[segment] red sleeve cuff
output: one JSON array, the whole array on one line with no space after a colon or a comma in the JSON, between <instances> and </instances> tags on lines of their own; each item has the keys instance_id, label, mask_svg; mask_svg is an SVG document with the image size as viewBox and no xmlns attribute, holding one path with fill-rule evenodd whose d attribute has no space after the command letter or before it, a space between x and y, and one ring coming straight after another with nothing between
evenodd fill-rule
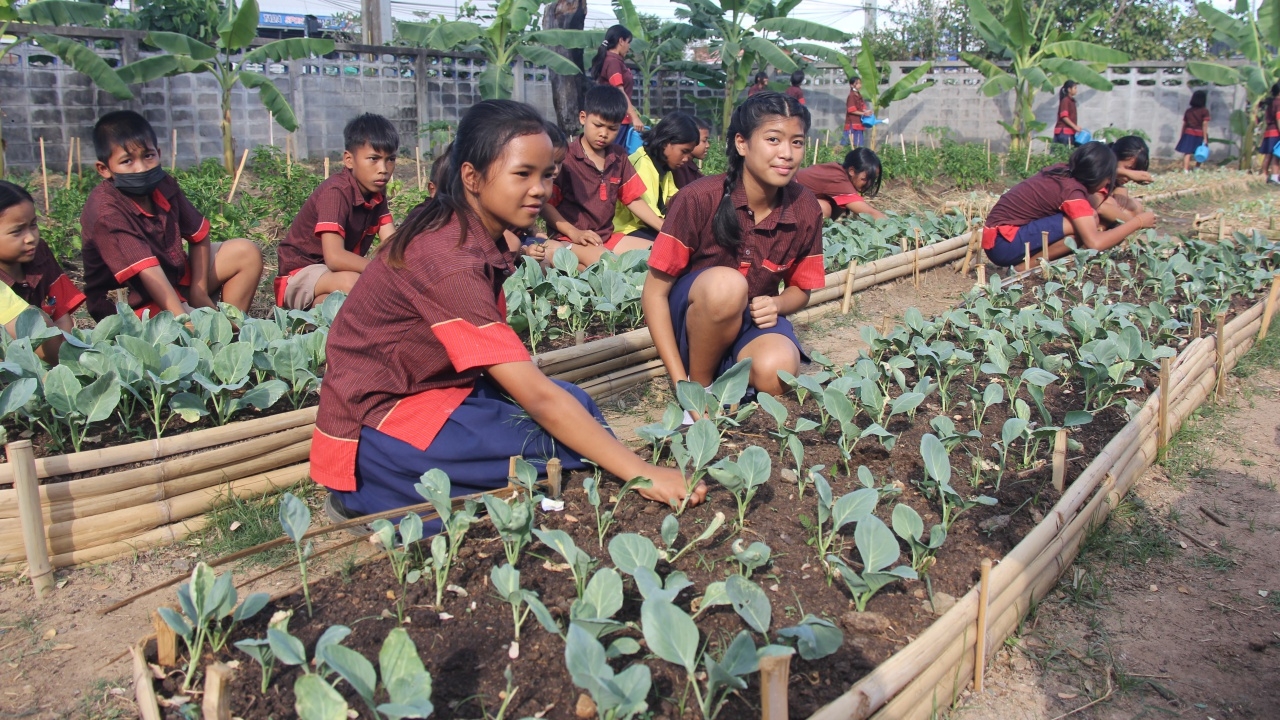
<instances>
[{"instance_id":1,"label":"red sleeve cuff","mask_svg":"<svg viewBox=\"0 0 1280 720\"><path fill-rule=\"evenodd\" d=\"M621 87L623 84L623 79L621 73L615 73L610 75L608 79L608 84L615 87Z\"/></svg>"},{"instance_id":2,"label":"red sleeve cuff","mask_svg":"<svg viewBox=\"0 0 1280 720\"><path fill-rule=\"evenodd\" d=\"M345 240L345 229L341 224L332 222L321 222L316 224L314 233L317 238L323 233L336 233Z\"/></svg>"},{"instance_id":3,"label":"red sleeve cuff","mask_svg":"<svg viewBox=\"0 0 1280 720\"><path fill-rule=\"evenodd\" d=\"M202 218L200 226L195 233L186 237L189 242L196 243L202 242L208 237L210 230L210 221L206 218Z\"/></svg>"},{"instance_id":4,"label":"red sleeve cuff","mask_svg":"<svg viewBox=\"0 0 1280 720\"><path fill-rule=\"evenodd\" d=\"M1069 111L1065 110L1064 110L1059 113L1059 117L1065 118L1070 116L1068 115L1070 115Z\"/></svg>"},{"instance_id":5,"label":"red sleeve cuff","mask_svg":"<svg viewBox=\"0 0 1280 720\"><path fill-rule=\"evenodd\" d=\"M551 206L557 207L561 204L563 197L562 191L559 186L553 186L548 201Z\"/></svg>"},{"instance_id":6,"label":"red sleeve cuff","mask_svg":"<svg viewBox=\"0 0 1280 720\"><path fill-rule=\"evenodd\" d=\"M317 427L313 431L312 445L310 452L310 476L316 482L330 489L349 492L356 490L355 472L358 440L339 438L325 433Z\"/></svg>"},{"instance_id":7,"label":"red sleeve cuff","mask_svg":"<svg viewBox=\"0 0 1280 720\"><path fill-rule=\"evenodd\" d=\"M637 174L633 174L629 180L623 184L619 191L619 198L623 205L628 205L637 200L642 198L647 189L643 179Z\"/></svg>"},{"instance_id":8,"label":"red sleeve cuff","mask_svg":"<svg viewBox=\"0 0 1280 720\"><path fill-rule=\"evenodd\" d=\"M85 301L86 297L64 273L52 285L47 296L42 302L42 308L52 319L56 320L72 312Z\"/></svg>"},{"instance_id":9,"label":"red sleeve cuff","mask_svg":"<svg viewBox=\"0 0 1280 720\"><path fill-rule=\"evenodd\" d=\"M377 226L379 227L393 223L393 219L391 214L387 213L379 218L377 222Z\"/></svg>"},{"instance_id":10,"label":"red sleeve cuff","mask_svg":"<svg viewBox=\"0 0 1280 720\"><path fill-rule=\"evenodd\" d=\"M1061 209L1066 217L1072 219L1094 215L1094 209L1086 199L1071 199L1062 203Z\"/></svg>"},{"instance_id":11,"label":"red sleeve cuff","mask_svg":"<svg viewBox=\"0 0 1280 720\"><path fill-rule=\"evenodd\" d=\"M799 261L792 269L786 280L786 285L804 290L813 290L823 288L825 284L825 270L823 256L819 254L806 257Z\"/></svg>"},{"instance_id":12,"label":"red sleeve cuff","mask_svg":"<svg viewBox=\"0 0 1280 720\"><path fill-rule=\"evenodd\" d=\"M651 250L649 262L650 268L672 276L679 276L689 264L690 256L690 249L679 240L673 236L660 232Z\"/></svg>"},{"instance_id":13,"label":"red sleeve cuff","mask_svg":"<svg viewBox=\"0 0 1280 720\"><path fill-rule=\"evenodd\" d=\"M850 203L863 201L864 199L859 193L850 193L833 196L833 201L836 205L843 206L850 204Z\"/></svg>"},{"instance_id":14,"label":"red sleeve cuff","mask_svg":"<svg viewBox=\"0 0 1280 720\"><path fill-rule=\"evenodd\" d=\"M461 318L434 324L432 330L443 345L456 371L460 373L470 368L485 367L502 363L530 361L530 354L514 331L504 322L494 322L478 327Z\"/></svg>"},{"instance_id":15,"label":"red sleeve cuff","mask_svg":"<svg viewBox=\"0 0 1280 720\"><path fill-rule=\"evenodd\" d=\"M136 262L121 270L115 273L116 282L122 284L145 269L159 266L159 260L154 256L149 256Z\"/></svg>"}]
</instances>

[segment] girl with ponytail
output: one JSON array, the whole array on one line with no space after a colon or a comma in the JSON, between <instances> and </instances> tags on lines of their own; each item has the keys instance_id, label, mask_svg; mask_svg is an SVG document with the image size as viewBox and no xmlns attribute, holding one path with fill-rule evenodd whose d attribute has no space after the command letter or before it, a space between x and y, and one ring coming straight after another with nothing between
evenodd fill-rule
<instances>
[{"instance_id":1,"label":"girl with ponytail","mask_svg":"<svg viewBox=\"0 0 1280 720\"><path fill-rule=\"evenodd\" d=\"M811 116L795 98L766 90L752 96L734 111L727 135L727 173L702 178L680 190L671 203L650 257L650 270L642 292L642 306L653 340L672 381L689 380L707 385L735 363L751 358L750 384L759 391L777 394L785 390L778 378L779 371L798 373L802 355L788 315L806 306L811 290L824 286L821 209L813 195L793 180L803 157Z\"/></svg>"},{"instance_id":2,"label":"girl with ponytail","mask_svg":"<svg viewBox=\"0 0 1280 720\"><path fill-rule=\"evenodd\" d=\"M1275 168L1280 168L1280 159L1275 156L1274 151L1277 144L1280 140L1280 81L1271 86L1270 94L1261 99L1259 103L1260 119L1264 124L1264 130L1262 142L1257 152L1265 157L1262 172L1267 178L1266 183L1271 184L1280 183L1280 176Z\"/></svg>"},{"instance_id":3,"label":"girl with ponytail","mask_svg":"<svg viewBox=\"0 0 1280 720\"><path fill-rule=\"evenodd\" d=\"M629 153L634 134L644 127L644 123L638 111L632 103L634 80L633 73L624 60L629 52L633 35L625 25L617 24L609 28L593 60L589 71L591 79L599 85L607 85L619 88L627 98L627 112L622 121L622 126L614 142L627 148Z\"/></svg>"},{"instance_id":4,"label":"girl with ponytail","mask_svg":"<svg viewBox=\"0 0 1280 720\"><path fill-rule=\"evenodd\" d=\"M1054 133L1053 142L1070 146L1076 146L1075 134L1081 129L1078 123L1076 95L1078 91L1078 83L1073 80L1066 80L1058 93L1060 99Z\"/></svg>"}]
</instances>

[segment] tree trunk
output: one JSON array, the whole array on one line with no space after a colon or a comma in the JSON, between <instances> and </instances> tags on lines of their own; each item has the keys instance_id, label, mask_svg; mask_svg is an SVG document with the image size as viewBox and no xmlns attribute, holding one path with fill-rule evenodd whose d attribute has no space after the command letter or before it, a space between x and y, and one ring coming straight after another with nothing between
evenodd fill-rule
<instances>
[{"instance_id":1,"label":"tree trunk","mask_svg":"<svg viewBox=\"0 0 1280 720\"><path fill-rule=\"evenodd\" d=\"M235 170L234 161L234 153L232 131L231 102L231 89L223 89L222 104L222 114L221 129L222 133L224 166L228 174L233 174Z\"/></svg>"},{"instance_id":2,"label":"tree trunk","mask_svg":"<svg viewBox=\"0 0 1280 720\"><path fill-rule=\"evenodd\" d=\"M582 75L563 76L549 71L557 123L567 132L575 130L579 125L578 118L588 80ZM558 0L547 4L542 21L542 29L566 29L583 30L587 11L586 0ZM548 48L573 62L580 68L584 68L584 51L556 46Z\"/></svg>"}]
</instances>

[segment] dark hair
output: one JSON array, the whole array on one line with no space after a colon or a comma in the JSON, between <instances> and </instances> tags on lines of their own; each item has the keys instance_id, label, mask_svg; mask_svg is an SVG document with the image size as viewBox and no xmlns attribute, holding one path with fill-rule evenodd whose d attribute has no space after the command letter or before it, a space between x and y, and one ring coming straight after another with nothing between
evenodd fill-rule
<instances>
[{"instance_id":1,"label":"dark hair","mask_svg":"<svg viewBox=\"0 0 1280 720\"><path fill-rule=\"evenodd\" d=\"M856 75L853 75L848 78L848 84L853 85L861 80L860 76Z\"/></svg>"},{"instance_id":2,"label":"dark hair","mask_svg":"<svg viewBox=\"0 0 1280 720\"><path fill-rule=\"evenodd\" d=\"M131 146L143 149L150 148L159 149L157 136L152 126L143 116L133 110L121 110L108 113L100 118L95 125L93 131L94 151L99 162L107 163L114 149L118 147L127 149Z\"/></svg>"},{"instance_id":3,"label":"dark hair","mask_svg":"<svg viewBox=\"0 0 1280 720\"><path fill-rule=\"evenodd\" d=\"M393 154L398 151L400 143L399 135L394 125L386 117L372 113L366 113L353 118L344 126L344 149L352 152L367 144L380 153Z\"/></svg>"},{"instance_id":4,"label":"dark hair","mask_svg":"<svg viewBox=\"0 0 1280 720\"><path fill-rule=\"evenodd\" d=\"M870 149L865 147L859 147L847 152L842 165L847 170L852 170L857 173L867 172L869 183L866 192L861 193L867 198L876 196L880 190L882 179L882 166L878 155Z\"/></svg>"},{"instance_id":5,"label":"dark hair","mask_svg":"<svg viewBox=\"0 0 1280 720\"><path fill-rule=\"evenodd\" d=\"M445 177L449 173L450 163L450 155L452 151L453 144L449 143L442 148L441 153L433 161L430 168L429 180L436 188L438 193L440 187L442 187Z\"/></svg>"},{"instance_id":6,"label":"dark hair","mask_svg":"<svg viewBox=\"0 0 1280 720\"><path fill-rule=\"evenodd\" d=\"M605 58L608 52L616 47L620 41L628 41L633 38L633 34L625 25L615 24L607 29L604 39L598 48L589 70L591 81L601 82L600 76Z\"/></svg>"},{"instance_id":7,"label":"dark hair","mask_svg":"<svg viewBox=\"0 0 1280 720\"><path fill-rule=\"evenodd\" d=\"M756 84L763 80L767 82L769 78L768 73L761 71L755 75L754 80Z\"/></svg>"},{"instance_id":8,"label":"dark hair","mask_svg":"<svg viewBox=\"0 0 1280 720\"><path fill-rule=\"evenodd\" d=\"M621 90L613 86L605 85L596 85L588 90L584 97L583 110L587 115L595 115L610 123L620 123L627 114L628 108L627 99Z\"/></svg>"},{"instance_id":9,"label":"dark hair","mask_svg":"<svg viewBox=\"0 0 1280 720\"><path fill-rule=\"evenodd\" d=\"M805 78L805 74L803 70L795 70L790 76L790 82L792 86L800 86L803 82Z\"/></svg>"},{"instance_id":10,"label":"dark hair","mask_svg":"<svg viewBox=\"0 0 1280 720\"><path fill-rule=\"evenodd\" d=\"M1075 87L1078 83L1073 80L1066 80L1059 91L1059 95L1060 99L1068 97L1068 92L1071 88Z\"/></svg>"},{"instance_id":11,"label":"dark hair","mask_svg":"<svg viewBox=\"0 0 1280 720\"><path fill-rule=\"evenodd\" d=\"M722 197L713 220L713 233L716 241L722 248L735 249L742 243L741 230L736 209L730 196L741 180L744 160L737 150L735 140L740 135L748 140L765 119L771 117L796 117L801 118L806 135L810 127L811 119L810 112L793 97L772 91L763 91L749 98L734 110L726 136L726 169Z\"/></svg>"},{"instance_id":12,"label":"dark hair","mask_svg":"<svg viewBox=\"0 0 1280 720\"><path fill-rule=\"evenodd\" d=\"M554 122L548 121L545 123L547 132L552 142L553 149L560 150L567 149L568 145L568 141L567 137L561 128Z\"/></svg>"},{"instance_id":13,"label":"dark hair","mask_svg":"<svg viewBox=\"0 0 1280 720\"><path fill-rule=\"evenodd\" d=\"M711 131L711 125L705 120L697 116L690 116L700 131L705 130L709 132Z\"/></svg>"},{"instance_id":14,"label":"dark hair","mask_svg":"<svg viewBox=\"0 0 1280 720\"><path fill-rule=\"evenodd\" d=\"M692 117L684 113L674 112L664 117L646 136L644 142L644 150L658 171L658 209L660 214L665 214L666 204L661 192L664 177L673 170L667 164L664 150L671 144L697 144L700 140L698 126Z\"/></svg>"},{"instance_id":15,"label":"dark hair","mask_svg":"<svg viewBox=\"0 0 1280 720\"><path fill-rule=\"evenodd\" d=\"M1275 97L1280 96L1280 82L1275 82L1277 83L1273 84L1270 90L1270 96Z\"/></svg>"},{"instance_id":16,"label":"dark hair","mask_svg":"<svg viewBox=\"0 0 1280 720\"><path fill-rule=\"evenodd\" d=\"M1094 141L1082 145L1073 152L1067 165L1048 168L1043 173L1049 175L1072 177L1083 185L1088 193L1092 193L1103 187L1110 188L1114 182L1118 160L1110 147L1101 142Z\"/></svg>"},{"instance_id":17,"label":"dark hair","mask_svg":"<svg viewBox=\"0 0 1280 720\"><path fill-rule=\"evenodd\" d=\"M34 204L34 200L30 193L23 187L12 182L0 180L0 214L6 211L10 208L18 205L24 202L28 202Z\"/></svg>"},{"instance_id":18,"label":"dark hair","mask_svg":"<svg viewBox=\"0 0 1280 720\"><path fill-rule=\"evenodd\" d=\"M1132 169L1136 171L1147 171L1149 167L1149 147L1141 137L1134 135L1130 135L1118 139L1109 146L1118 161L1133 159Z\"/></svg>"},{"instance_id":19,"label":"dark hair","mask_svg":"<svg viewBox=\"0 0 1280 720\"><path fill-rule=\"evenodd\" d=\"M385 245L386 261L390 267L403 267L405 251L419 234L440 229L457 215L460 227L461 243L466 243L468 228L466 216L468 204L461 176L461 165L470 163L480 174L486 174L493 162L499 158L515 138L546 133L546 124L537 110L526 104L508 100L485 100L472 106L459 122L458 130L449 153L439 175L432 174L438 189L436 195L414 209Z\"/></svg>"},{"instance_id":20,"label":"dark hair","mask_svg":"<svg viewBox=\"0 0 1280 720\"><path fill-rule=\"evenodd\" d=\"M1190 108L1201 108L1206 107L1208 99L1208 94L1206 89L1200 89L1193 92L1190 102Z\"/></svg>"}]
</instances>

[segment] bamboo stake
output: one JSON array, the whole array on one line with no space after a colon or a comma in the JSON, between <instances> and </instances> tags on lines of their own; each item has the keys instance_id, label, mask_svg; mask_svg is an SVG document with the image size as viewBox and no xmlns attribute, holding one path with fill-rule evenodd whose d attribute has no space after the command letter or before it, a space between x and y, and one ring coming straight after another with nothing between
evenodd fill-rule
<instances>
[{"instance_id":1,"label":"bamboo stake","mask_svg":"<svg viewBox=\"0 0 1280 720\"><path fill-rule=\"evenodd\" d=\"M235 674L235 670L221 662L216 662L206 668L206 673L202 703L202 717L206 720L231 720L230 693L229 685Z\"/></svg>"},{"instance_id":2,"label":"bamboo stake","mask_svg":"<svg viewBox=\"0 0 1280 720\"><path fill-rule=\"evenodd\" d=\"M850 261L849 265L846 272L846 277L843 296L841 306L841 314L847 315L851 308L853 288L857 266L857 260L855 259Z\"/></svg>"},{"instance_id":3,"label":"bamboo stake","mask_svg":"<svg viewBox=\"0 0 1280 720\"><path fill-rule=\"evenodd\" d=\"M420 192L424 190L423 175L421 165L421 146L419 142L415 152L415 170L417 181L417 187Z\"/></svg>"},{"instance_id":4,"label":"bamboo stake","mask_svg":"<svg viewBox=\"0 0 1280 720\"><path fill-rule=\"evenodd\" d=\"M46 162L45 145L42 135L39 139L39 146L41 162L41 172L44 201L44 211L47 216L50 211L50 205L47 170Z\"/></svg>"},{"instance_id":5,"label":"bamboo stake","mask_svg":"<svg viewBox=\"0 0 1280 720\"><path fill-rule=\"evenodd\" d=\"M984 287L987 283L986 278L986 268L985 264L979 264L977 267L977 284Z\"/></svg>"},{"instance_id":6,"label":"bamboo stake","mask_svg":"<svg viewBox=\"0 0 1280 720\"><path fill-rule=\"evenodd\" d=\"M173 630L164 620L158 611L153 610L151 614L152 623L156 634L157 646L157 662L163 669L175 666L177 662L177 635Z\"/></svg>"},{"instance_id":7,"label":"bamboo stake","mask_svg":"<svg viewBox=\"0 0 1280 720\"><path fill-rule=\"evenodd\" d=\"M1259 342L1265 339L1274 313L1277 301L1280 297L1280 273L1273 275L1273 279L1269 293L1266 302L1262 318L1262 324L1257 338Z\"/></svg>"},{"instance_id":8,"label":"bamboo stake","mask_svg":"<svg viewBox=\"0 0 1280 720\"><path fill-rule=\"evenodd\" d=\"M912 259L912 265L913 283L916 290L919 291L919 251L921 247L921 243L920 228L914 228L915 248Z\"/></svg>"},{"instance_id":9,"label":"bamboo stake","mask_svg":"<svg viewBox=\"0 0 1280 720\"><path fill-rule=\"evenodd\" d=\"M761 678L761 720L789 720L788 695L791 654L771 655L760 659L759 666Z\"/></svg>"},{"instance_id":10,"label":"bamboo stake","mask_svg":"<svg viewBox=\"0 0 1280 720\"><path fill-rule=\"evenodd\" d=\"M559 458L550 458L546 464L546 470L549 492L552 499L559 499L562 494L562 464Z\"/></svg>"},{"instance_id":11,"label":"bamboo stake","mask_svg":"<svg viewBox=\"0 0 1280 720\"><path fill-rule=\"evenodd\" d=\"M961 268L961 274L967 276L969 271L975 248L975 246L980 247L981 239L981 226L975 226L972 231L970 239L967 245L966 252L963 264Z\"/></svg>"},{"instance_id":12,"label":"bamboo stake","mask_svg":"<svg viewBox=\"0 0 1280 720\"><path fill-rule=\"evenodd\" d=\"M1026 159L1024 166L1024 174L1029 172L1029 167L1033 146L1034 140L1029 140L1028 145Z\"/></svg>"},{"instance_id":13,"label":"bamboo stake","mask_svg":"<svg viewBox=\"0 0 1280 720\"><path fill-rule=\"evenodd\" d=\"M83 179L83 170L82 139L76 136L75 140L76 154L77 160L76 165L77 175L79 179Z\"/></svg>"},{"instance_id":14,"label":"bamboo stake","mask_svg":"<svg viewBox=\"0 0 1280 720\"><path fill-rule=\"evenodd\" d=\"M269 139L269 145L274 146L274 127L275 123L273 119L268 121Z\"/></svg>"},{"instance_id":15,"label":"bamboo stake","mask_svg":"<svg viewBox=\"0 0 1280 720\"><path fill-rule=\"evenodd\" d=\"M324 161L324 175L325 179L329 178L331 173L330 168L330 158L325 156Z\"/></svg>"},{"instance_id":16,"label":"bamboo stake","mask_svg":"<svg viewBox=\"0 0 1280 720\"><path fill-rule=\"evenodd\" d=\"M210 515L206 514L141 533L137 535L113 542L96 545L90 548L52 555L50 559L53 568L64 568L92 562L109 562L124 558L135 558L140 552L152 548L171 545L183 541L192 534L201 531L208 525ZM17 571L21 569L14 564L0 564L0 572Z\"/></svg>"},{"instance_id":17,"label":"bamboo stake","mask_svg":"<svg viewBox=\"0 0 1280 720\"><path fill-rule=\"evenodd\" d=\"M1172 389L1170 382L1171 359L1166 357L1161 359L1159 373L1159 391L1160 395L1158 431L1158 450L1163 452L1171 436L1169 425L1169 407L1171 403L1170 397Z\"/></svg>"},{"instance_id":18,"label":"bamboo stake","mask_svg":"<svg viewBox=\"0 0 1280 720\"><path fill-rule=\"evenodd\" d=\"M129 647L129 651L132 657L132 678L135 690L135 698L141 720L161 720L160 712L153 685L153 676L145 658L145 648L146 638L136 644Z\"/></svg>"},{"instance_id":19,"label":"bamboo stake","mask_svg":"<svg viewBox=\"0 0 1280 720\"><path fill-rule=\"evenodd\" d=\"M1067 429L1063 428L1057 431L1055 435L1055 442L1053 454L1052 475L1053 488L1060 493L1065 489L1065 468L1067 448Z\"/></svg>"},{"instance_id":20,"label":"bamboo stake","mask_svg":"<svg viewBox=\"0 0 1280 720\"><path fill-rule=\"evenodd\" d=\"M983 692L983 677L985 669L985 657L987 641L987 630L986 626L989 597L990 575L992 567L992 561L988 558L983 558L980 564L980 586L977 616L977 631L975 637L975 643L974 692L979 693Z\"/></svg>"},{"instance_id":21,"label":"bamboo stake","mask_svg":"<svg viewBox=\"0 0 1280 720\"><path fill-rule=\"evenodd\" d=\"M291 178L291 170L293 161L292 152L292 132L286 136L285 143L286 169L286 173L287 177Z\"/></svg>"},{"instance_id":22,"label":"bamboo stake","mask_svg":"<svg viewBox=\"0 0 1280 720\"><path fill-rule=\"evenodd\" d=\"M991 169L991 142L989 138L986 141L986 168L989 173Z\"/></svg>"},{"instance_id":23,"label":"bamboo stake","mask_svg":"<svg viewBox=\"0 0 1280 720\"><path fill-rule=\"evenodd\" d=\"M19 440L6 445L6 454L15 470L15 482L22 523L22 535L29 570L28 575L32 583L37 599L44 599L54 588L54 577L49 563L48 548L45 541L44 523L41 517L34 456L30 440Z\"/></svg>"},{"instance_id":24,"label":"bamboo stake","mask_svg":"<svg viewBox=\"0 0 1280 720\"><path fill-rule=\"evenodd\" d=\"M904 257L908 250L907 238L904 234L900 239L900 250Z\"/></svg>"},{"instance_id":25,"label":"bamboo stake","mask_svg":"<svg viewBox=\"0 0 1280 720\"><path fill-rule=\"evenodd\" d=\"M242 154L242 157L235 175L233 181L227 200L228 204L232 202L242 175L249 151L247 147Z\"/></svg>"},{"instance_id":26,"label":"bamboo stake","mask_svg":"<svg viewBox=\"0 0 1280 720\"><path fill-rule=\"evenodd\" d=\"M1225 320L1225 312L1220 312L1216 317L1216 363L1217 367L1216 374L1216 381L1214 389L1214 394L1215 398L1220 400L1223 393L1224 383L1226 372L1225 364L1226 348L1226 339L1224 334Z\"/></svg>"},{"instance_id":27,"label":"bamboo stake","mask_svg":"<svg viewBox=\"0 0 1280 720\"><path fill-rule=\"evenodd\" d=\"M1195 308L1192 315L1191 332L1190 339L1195 339L1202 336L1202 314L1200 308Z\"/></svg>"},{"instance_id":28,"label":"bamboo stake","mask_svg":"<svg viewBox=\"0 0 1280 720\"><path fill-rule=\"evenodd\" d=\"M1024 257L1023 272L1029 272L1032 270L1031 257L1031 253L1029 244L1024 244Z\"/></svg>"},{"instance_id":29,"label":"bamboo stake","mask_svg":"<svg viewBox=\"0 0 1280 720\"><path fill-rule=\"evenodd\" d=\"M1041 260L1043 264L1043 271L1045 279L1048 280L1051 276L1049 253L1049 233L1046 231L1042 231L1042 239Z\"/></svg>"},{"instance_id":30,"label":"bamboo stake","mask_svg":"<svg viewBox=\"0 0 1280 720\"><path fill-rule=\"evenodd\" d=\"M177 128L172 128L171 147L171 162L170 173L174 172L176 169L176 162L178 154L177 137Z\"/></svg>"},{"instance_id":31,"label":"bamboo stake","mask_svg":"<svg viewBox=\"0 0 1280 720\"><path fill-rule=\"evenodd\" d=\"M68 150L67 167L64 188L70 190L72 182L72 174L74 155L74 137L68 140Z\"/></svg>"},{"instance_id":32,"label":"bamboo stake","mask_svg":"<svg viewBox=\"0 0 1280 720\"><path fill-rule=\"evenodd\" d=\"M901 132L900 134L900 144L902 153L905 160L906 156L905 141L904 136Z\"/></svg>"}]
</instances>

